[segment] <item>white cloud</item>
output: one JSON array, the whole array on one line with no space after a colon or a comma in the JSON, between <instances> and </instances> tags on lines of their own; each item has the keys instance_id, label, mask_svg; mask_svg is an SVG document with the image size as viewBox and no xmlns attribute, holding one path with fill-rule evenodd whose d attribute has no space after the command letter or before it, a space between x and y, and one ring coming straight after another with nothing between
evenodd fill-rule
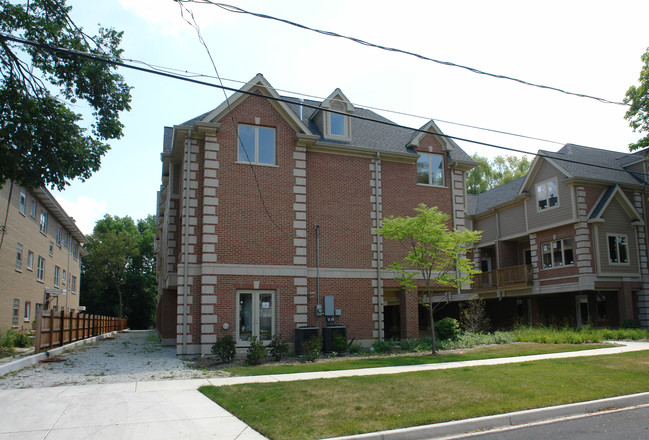
<instances>
[{"instance_id":1,"label":"white cloud","mask_svg":"<svg viewBox=\"0 0 649 440\"><path fill-rule=\"evenodd\" d=\"M87 235L92 233L96 222L104 216L106 212L106 201L102 200L97 200L93 198L85 196L79 196L76 201L71 201L66 199L59 194L56 196L57 200L69 216L75 220L77 226L83 233Z\"/></svg>"}]
</instances>

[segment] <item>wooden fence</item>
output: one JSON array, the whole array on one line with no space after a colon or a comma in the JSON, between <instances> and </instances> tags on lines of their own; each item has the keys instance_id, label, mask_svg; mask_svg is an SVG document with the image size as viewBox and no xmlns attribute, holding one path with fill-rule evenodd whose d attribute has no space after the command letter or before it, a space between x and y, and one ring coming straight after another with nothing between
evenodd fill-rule
<instances>
[{"instance_id":1,"label":"wooden fence","mask_svg":"<svg viewBox=\"0 0 649 440\"><path fill-rule=\"evenodd\" d=\"M95 315L91 315L84 313L47 310L43 310L36 314L36 325L34 343L35 353L62 346L76 341L111 332L124 330L127 326L127 319Z\"/></svg>"}]
</instances>

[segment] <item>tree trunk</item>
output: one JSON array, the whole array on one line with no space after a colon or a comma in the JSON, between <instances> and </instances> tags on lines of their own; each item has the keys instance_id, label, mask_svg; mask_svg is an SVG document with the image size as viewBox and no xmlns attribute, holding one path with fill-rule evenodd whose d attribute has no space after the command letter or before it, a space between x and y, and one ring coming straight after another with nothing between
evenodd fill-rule
<instances>
[{"instance_id":1,"label":"tree trunk","mask_svg":"<svg viewBox=\"0 0 649 440\"><path fill-rule=\"evenodd\" d=\"M119 318L123 318L123 313L122 294L118 282L115 282L115 286L118 294L118 308L119 306L118 312L118 316Z\"/></svg>"},{"instance_id":2,"label":"tree trunk","mask_svg":"<svg viewBox=\"0 0 649 440\"><path fill-rule=\"evenodd\" d=\"M432 300L428 307L429 311L430 323L431 327L432 347L432 354L435 355L436 353L436 338L434 325L433 308Z\"/></svg>"}]
</instances>

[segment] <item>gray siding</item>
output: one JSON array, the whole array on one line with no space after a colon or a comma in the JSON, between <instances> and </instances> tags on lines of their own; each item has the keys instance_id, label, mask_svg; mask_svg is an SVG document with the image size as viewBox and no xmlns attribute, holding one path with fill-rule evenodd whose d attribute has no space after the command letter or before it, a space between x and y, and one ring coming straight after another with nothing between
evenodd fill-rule
<instances>
[{"instance_id":1,"label":"gray siding","mask_svg":"<svg viewBox=\"0 0 649 440\"><path fill-rule=\"evenodd\" d=\"M531 196L527 206L529 229L532 230L568 220L573 217L571 188L563 183L566 178L561 172L545 161L541 166L536 176L529 189ZM557 179L557 185L559 202L558 206L539 211L537 209L538 204L537 201L536 188L537 184L550 180L555 178Z\"/></svg>"},{"instance_id":2,"label":"gray siding","mask_svg":"<svg viewBox=\"0 0 649 440\"><path fill-rule=\"evenodd\" d=\"M493 242L496 238L497 227L496 222L496 218L495 214L474 221L474 230L479 230L483 232L479 245L483 243Z\"/></svg>"},{"instance_id":3,"label":"gray siding","mask_svg":"<svg viewBox=\"0 0 649 440\"><path fill-rule=\"evenodd\" d=\"M525 208L523 203L519 204L503 210L498 213L500 232L500 237L510 237L516 235L522 235L526 234L525 213Z\"/></svg>"},{"instance_id":4,"label":"gray siding","mask_svg":"<svg viewBox=\"0 0 649 440\"><path fill-rule=\"evenodd\" d=\"M613 199L602 216L605 222L601 224L598 229L598 242L600 254L600 263L601 271L605 273L613 273L627 274L631 273L635 274L639 272L637 246L637 240L635 228L631 226L629 217L617 200ZM628 253L629 264L611 264L609 261L609 252L607 234L626 235L627 239Z\"/></svg>"}]
</instances>

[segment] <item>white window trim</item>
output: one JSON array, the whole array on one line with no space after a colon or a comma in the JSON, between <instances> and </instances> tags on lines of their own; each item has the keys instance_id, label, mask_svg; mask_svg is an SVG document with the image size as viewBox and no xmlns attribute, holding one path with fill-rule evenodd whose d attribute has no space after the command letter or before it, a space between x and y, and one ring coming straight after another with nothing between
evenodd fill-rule
<instances>
[{"instance_id":1,"label":"white window trim","mask_svg":"<svg viewBox=\"0 0 649 440\"><path fill-rule=\"evenodd\" d=\"M559 188L559 182L557 177L555 177L550 179L540 182L535 185L536 193L536 206L537 212L545 212L560 207ZM556 194L557 204L553 206L549 206L550 204L550 199L547 194L547 186L549 183L553 183L556 190ZM546 196L545 200L547 201L547 206L544 208L540 208L539 203L539 199L538 195L539 191L538 189L541 185L545 187Z\"/></svg>"},{"instance_id":2,"label":"white window trim","mask_svg":"<svg viewBox=\"0 0 649 440\"><path fill-rule=\"evenodd\" d=\"M250 164L255 165L277 167L277 129L274 127L246 124L239 124L237 128L237 163ZM273 163L259 162L259 130L260 128L273 130L274 135L273 138ZM239 134L239 128L245 126L254 128L255 133L254 140L255 138L254 152L253 150L254 157L239 157L241 137Z\"/></svg>"},{"instance_id":3,"label":"white window trim","mask_svg":"<svg viewBox=\"0 0 649 440\"><path fill-rule=\"evenodd\" d=\"M19 272L22 272L23 252L23 246L21 243L17 243L16 250L16 263L15 270Z\"/></svg>"},{"instance_id":4,"label":"white window trim","mask_svg":"<svg viewBox=\"0 0 649 440\"><path fill-rule=\"evenodd\" d=\"M39 255L38 257L37 264L37 271L36 273L37 277L37 281L42 282L44 282L45 264L45 258Z\"/></svg>"},{"instance_id":5,"label":"white window trim","mask_svg":"<svg viewBox=\"0 0 649 440\"><path fill-rule=\"evenodd\" d=\"M43 235L47 235L48 217L48 212L43 209L41 209L41 216L39 222L39 227L40 231Z\"/></svg>"},{"instance_id":6,"label":"white window trim","mask_svg":"<svg viewBox=\"0 0 649 440\"><path fill-rule=\"evenodd\" d=\"M608 263L612 265L621 266L630 266L630 261L631 259L629 242L628 235L626 234L606 233L606 247ZM610 255L610 244L609 237L623 237L625 240L626 252L627 262L615 262L611 260ZM619 249L616 249L617 253L619 259Z\"/></svg>"},{"instance_id":7,"label":"white window trim","mask_svg":"<svg viewBox=\"0 0 649 440\"><path fill-rule=\"evenodd\" d=\"M446 183L445 168L446 170L444 155L438 153L424 152L418 152L421 157L428 157L428 169L429 183L425 183L417 182L417 185L423 186L443 188L446 187ZM431 168L431 162L430 158L433 156L437 156L441 158L442 164L442 171L441 175L442 179L442 183L440 184L432 183L432 176L433 174Z\"/></svg>"},{"instance_id":8,"label":"white window trim","mask_svg":"<svg viewBox=\"0 0 649 440\"><path fill-rule=\"evenodd\" d=\"M27 200L26 193L24 189L20 189L19 202L19 213L23 215L24 216L26 216L26 210Z\"/></svg>"},{"instance_id":9,"label":"white window trim","mask_svg":"<svg viewBox=\"0 0 649 440\"><path fill-rule=\"evenodd\" d=\"M30 321L31 313L31 302L29 301L25 301L24 306L24 318L23 316L24 322L28 322Z\"/></svg>"},{"instance_id":10,"label":"white window trim","mask_svg":"<svg viewBox=\"0 0 649 440\"><path fill-rule=\"evenodd\" d=\"M34 200L32 200L31 203L30 212L30 216L35 219L36 218L37 210L37 202Z\"/></svg>"},{"instance_id":11,"label":"white window trim","mask_svg":"<svg viewBox=\"0 0 649 440\"><path fill-rule=\"evenodd\" d=\"M27 259L27 267L26 265L27 270L33 271L33 264L34 256L34 252L30 250L28 250Z\"/></svg>"},{"instance_id":12,"label":"white window trim","mask_svg":"<svg viewBox=\"0 0 649 440\"><path fill-rule=\"evenodd\" d=\"M54 279L53 281L54 287L59 287L60 285L61 270L59 266L55 266L54 273Z\"/></svg>"},{"instance_id":13,"label":"white window trim","mask_svg":"<svg viewBox=\"0 0 649 440\"><path fill-rule=\"evenodd\" d=\"M70 290L72 293L76 293L77 285L77 278L75 275L71 275L70 280Z\"/></svg>"},{"instance_id":14,"label":"white window trim","mask_svg":"<svg viewBox=\"0 0 649 440\"><path fill-rule=\"evenodd\" d=\"M562 239L554 240L547 242L541 243L540 251L541 257L541 270L549 270L575 266L576 262L576 257L574 241L570 238L564 238ZM564 262L560 265L556 265L554 258L554 253L552 249L552 244L558 242L562 242L562 247L561 251L562 253L562 259ZM550 246L551 251L550 253L552 261L552 266L548 267L545 267L545 262L544 257L543 246L547 244L551 245ZM573 262L569 264L565 264L565 252L566 248L564 244L566 242L570 242L573 255Z\"/></svg>"}]
</instances>

